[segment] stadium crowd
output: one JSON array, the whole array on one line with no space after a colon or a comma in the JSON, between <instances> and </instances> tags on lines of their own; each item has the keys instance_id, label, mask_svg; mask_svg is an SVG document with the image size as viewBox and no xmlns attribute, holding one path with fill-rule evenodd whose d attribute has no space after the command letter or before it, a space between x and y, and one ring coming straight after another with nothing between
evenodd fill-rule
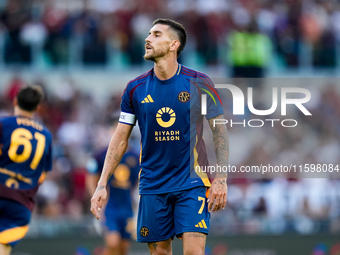
<instances>
[{"instance_id":1,"label":"stadium crowd","mask_svg":"<svg viewBox=\"0 0 340 255\"><path fill-rule=\"evenodd\" d=\"M143 64L144 39L153 20L159 17L172 17L185 25L189 34L189 43L183 55L183 61L191 54L202 64L210 65L226 63L233 65L235 60L229 56L242 49L233 47L230 40L234 32L251 31L250 34L261 33L269 37L273 51L279 65L289 68L307 65L318 67L333 68L337 66L337 44L340 39L340 5L338 1L324 1L310 0L286 1L216 0L209 1L199 0L191 0L187 1L175 0L160 1L156 0L75 0L71 2L64 0L56 1L34 0L1 0L0 5L0 48L3 55L0 59L7 65L20 64L29 65L44 60L49 66L86 65L109 65L114 57L128 66ZM260 41L267 50L260 54L268 53L270 44ZM249 44L255 44L256 38L252 37ZM269 60L261 64L268 64Z\"/></svg>"}]
</instances>

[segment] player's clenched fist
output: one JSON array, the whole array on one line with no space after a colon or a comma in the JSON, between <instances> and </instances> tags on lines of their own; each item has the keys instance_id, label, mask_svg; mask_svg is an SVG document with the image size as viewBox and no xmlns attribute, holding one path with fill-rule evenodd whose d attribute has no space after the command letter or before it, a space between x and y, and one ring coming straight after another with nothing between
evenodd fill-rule
<instances>
[{"instance_id":1,"label":"player's clenched fist","mask_svg":"<svg viewBox=\"0 0 340 255\"><path fill-rule=\"evenodd\" d=\"M97 218L98 221L100 218L100 211L103 206L104 205L107 198L107 191L105 187L106 186L98 186L94 194L91 199L91 210L92 214Z\"/></svg>"}]
</instances>

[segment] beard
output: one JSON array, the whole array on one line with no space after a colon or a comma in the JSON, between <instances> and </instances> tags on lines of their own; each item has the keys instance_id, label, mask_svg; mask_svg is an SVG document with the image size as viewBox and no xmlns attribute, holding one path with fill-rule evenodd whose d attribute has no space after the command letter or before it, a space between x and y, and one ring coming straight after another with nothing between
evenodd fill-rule
<instances>
[{"instance_id":1,"label":"beard","mask_svg":"<svg viewBox=\"0 0 340 255\"><path fill-rule=\"evenodd\" d=\"M149 60L154 62L158 59L161 58L170 52L170 50L168 49L163 49L165 48L162 49L154 50L154 48L152 48L150 53L145 52L144 58L145 60Z\"/></svg>"}]
</instances>

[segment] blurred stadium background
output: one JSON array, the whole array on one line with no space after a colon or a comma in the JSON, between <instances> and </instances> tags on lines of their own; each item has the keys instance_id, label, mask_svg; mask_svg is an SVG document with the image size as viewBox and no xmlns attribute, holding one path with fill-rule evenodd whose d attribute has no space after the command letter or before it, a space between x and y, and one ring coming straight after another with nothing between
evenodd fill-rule
<instances>
[{"instance_id":1,"label":"blurred stadium background","mask_svg":"<svg viewBox=\"0 0 340 255\"><path fill-rule=\"evenodd\" d=\"M318 85L313 87L313 121L306 121L296 115L302 125L293 132L285 132L278 127L269 131L271 139L266 139L266 133L253 133L246 129L230 128L231 163L255 165L265 162L275 163L280 159L300 159L294 162L308 163L321 161L338 164L340 156L340 94L339 89L340 59L340 2L315 0L208 0L57 0L0 0L0 115L12 113L11 101L20 87L27 83L36 83L44 88L47 98L38 115L54 135L54 169L39 190L36 207L28 236L14 249L14 255L69 255L100 254L103 242L89 210L89 196L85 189L85 165L89 157L94 151L108 143L109 138L108 121L113 113L119 110L120 96L127 82L150 68L153 64L143 61L144 41L154 19L161 17L172 18L184 24L188 31L189 41L180 58L181 63L206 73L213 78L243 77L273 78L320 78ZM309 254L340 254L340 180L333 178L308 178L302 179L286 177L271 179L229 179L228 209L213 215L211 231L207 243L207 254L215 255L234 254L240 255ZM130 254L148 254L147 246L134 243ZM181 242L175 241L173 254L181 254ZM138 147L138 133L136 129L136 143ZM244 41L249 46L241 48ZM300 138L307 136L309 142Z\"/></svg>"}]
</instances>

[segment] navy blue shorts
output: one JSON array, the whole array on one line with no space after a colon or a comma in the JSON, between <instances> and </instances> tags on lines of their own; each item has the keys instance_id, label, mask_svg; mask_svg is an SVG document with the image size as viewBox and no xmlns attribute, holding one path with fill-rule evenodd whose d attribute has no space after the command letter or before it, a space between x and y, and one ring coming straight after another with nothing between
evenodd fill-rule
<instances>
[{"instance_id":1,"label":"navy blue shorts","mask_svg":"<svg viewBox=\"0 0 340 255\"><path fill-rule=\"evenodd\" d=\"M186 232L198 232L208 234L210 223L210 213L208 212L207 193L207 187L197 187L193 189L163 194L147 195L141 195L140 197L137 227L137 242L154 242L166 240L175 236L179 237Z\"/></svg>"},{"instance_id":2,"label":"navy blue shorts","mask_svg":"<svg viewBox=\"0 0 340 255\"><path fill-rule=\"evenodd\" d=\"M130 215L111 215L110 210L106 210L105 213L105 222L104 224L107 232L114 232L112 231L119 232L119 233L122 239L129 239L132 237L131 235L134 230L135 232L135 225L133 221L133 217Z\"/></svg>"},{"instance_id":3,"label":"navy blue shorts","mask_svg":"<svg viewBox=\"0 0 340 255\"><path fill-rule=\"evenodd\" d=\"M31 215L31 211L27 208L19 203L14 201L0 198L0 243L9 245L14 246L25 236L28 230L28 225L30 221Z\"/></svg>"}]
</instances>

